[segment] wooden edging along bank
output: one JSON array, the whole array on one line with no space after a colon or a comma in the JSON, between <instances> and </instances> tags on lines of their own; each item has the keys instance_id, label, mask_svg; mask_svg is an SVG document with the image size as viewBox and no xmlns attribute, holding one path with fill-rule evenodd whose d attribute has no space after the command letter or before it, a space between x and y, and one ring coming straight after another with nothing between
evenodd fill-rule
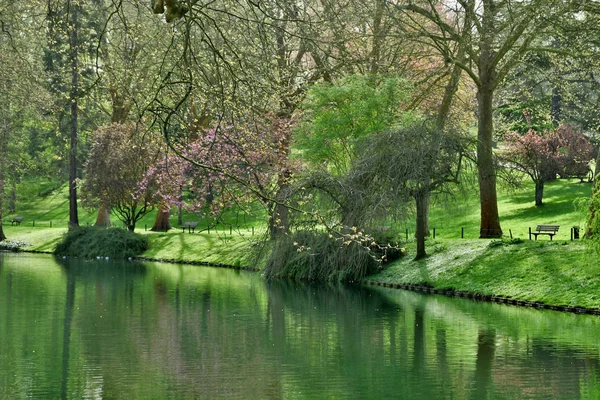
<instances>
[{"instance_id":1,"label":"wooden edging along bank","mask_svg":"<svg viewBox=\"0 0 600 400\"><path fill-rule=\"evenodd\" d=\"M480 301L528 307L540 309L544 309L581 314L600 315L600 309L596 308L591 308L561 305L550 305L545 303L520 300L508 297L463 291L451 289L440 289L429 286L413 284L395 283L384 282L373 280L363 280L362 283L367 285L401 289L424 293L444 295L450 297L457 297Z\"/></svg>"}]
</instances>

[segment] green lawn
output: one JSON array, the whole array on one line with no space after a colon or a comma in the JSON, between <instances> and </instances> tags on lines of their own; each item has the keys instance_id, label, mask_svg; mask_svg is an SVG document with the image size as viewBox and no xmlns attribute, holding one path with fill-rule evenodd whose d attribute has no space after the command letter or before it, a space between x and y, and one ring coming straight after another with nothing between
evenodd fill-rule
<instances>
[{"instance_id":1,"label":"green lawn","mask_svg":"<svg viewBox=\"0 0 600 400\"><path fill-rule=\"evenodd\" d=\"M137 223L136 232L147 235L150 240L150 249L143 256L157 259L174 260L199 261L232 265L249 265L252 261L249 249L255 247L255 243L265 233L264 210L258 205L246 213L235 209L222 213L218 222L214 219L203 219L192 213L183 213L183 221L199 221L195 234L183 233L179 227L177 214L172 213L171 223L174 228L168 232L150 232L156 216L156 211L149 213ZM38 180L30 180L20 185L17 207L14 213L5 216L3 228L8 240L16 240L27 244L26 250L52 252L68 227L68 190L66 184L53 191L52 183ZM96 212L79 207L79 217L80 225L90 225L95 222ZM20 226L10 224L12 217L17 215L25 217ZM118 226L120 222L115 215L111 215L112 223Z\"/></svg>"},{"instance_id":2,"label":"green lawn","mask_svg":"<svg viewBox=\"0 0 600 400\"><path fill-rule=\"evenodd\" d=\"M408 256L389 265L380 273L367 279L392 283L426 284L440 289L453 289L484 294L512 297L521 300L542 302L549 304L600 308L600 256L594 243L587 241L570 241L570 228L574 226L584 227L585 210L575 206L576 200L589 198L591 193L591 183L580 183L576 180L558 180L546 184L543 206L535 207L533 184L526 181L519 191L499 191L499 205L502 227L506 238L512 230L513 237L524 239L523 243L490 246L491 240L478 240L479 203L476 195L457 198L443 206L439 204L432 207L430 222L431 228L436 228L436 239L428 239L426 246L429 257L415 262L410 255L414 253L415 245L413 239L405 244ZM528 241L528 228L534 229L537 224L557 224L562 226L552 242L548 236L540 236L538 241ZM461 239L461 230L464 226L465 238Z\"/></svg>"},{"instance_id":3,"label":"green lawn","mask_svg":"<svg viewBox=\"0 0 600 400\"><path fill-rule=\"evenodd\" d=\"M579 180L572 180L557 180L546 184L544 195L544 205L536 207L534 203L534 184L528 180L523 182L523 188L518 190L500 189L498 195L498 202L501 225L505 236L509 236L511 232L514 237L528 238L528 227L534 229L537 224L555 224L561 226L555 240L570 239L570 227L575 226L583 226L585 213L574 205L574 200L583 198L590 199L592 183L579 183ZM446 199L443 205L440 199L432 206L430 218L430 228L436 228L436 238L453 239L461 239L461 228L464 228L464 237L476 239L479 235L479 200L477 192ZM414 223L406 226L414 233Z\"/></svg>"}]
</instances>

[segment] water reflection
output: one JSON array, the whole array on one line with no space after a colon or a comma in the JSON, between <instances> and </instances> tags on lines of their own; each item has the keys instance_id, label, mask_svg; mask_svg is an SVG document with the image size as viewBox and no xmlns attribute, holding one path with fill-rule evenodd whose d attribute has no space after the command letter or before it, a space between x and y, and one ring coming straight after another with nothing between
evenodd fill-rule
<instances>
[{"instance_id":1,"label":"water reflection","mask_svg":"<svg viewBox=\"0 0 600 400\"><path fill-rule=\"evenodd\" d=\"M572 315L487 304L385 289L261 281L257 275L226 270L175 265L69 261L63 264L42 256L0 254L0 398L80 399L191 398L401 398L420 399L540 399L544 398L589 399L600 398L599 350L600 321L597 317Z\"/></svg>"}]
</instances>

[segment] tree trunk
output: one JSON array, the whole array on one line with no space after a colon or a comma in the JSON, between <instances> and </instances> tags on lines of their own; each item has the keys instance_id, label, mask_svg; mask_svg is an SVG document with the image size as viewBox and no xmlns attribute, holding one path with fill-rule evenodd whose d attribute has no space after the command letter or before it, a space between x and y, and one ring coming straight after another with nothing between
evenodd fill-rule
<instances>
[{"instance_id":1,"label":"tree trunk","mask_svg":"<svg viewBox=\"0 0 600 400\"><path fill-rule=\"evenodd\" d=\"M273 205L273 212L269 219L269 229L270 239L274 240L278 238L288 232L289 226L289 209L284 205L277 203Z\"/></svg>"},{"instance_id":2,"label":"tree trunk","mask_svg":"<svg viewBox=\"0 0 600 400\"><path fill-rule=\"evenodd\" d=\"M535 182L535 204L536 206L540 206L544 203L542 203L544 186L544 185L544 180Z\"/></svg>"},{"instance_id":3,"label":"tree trunk","mask_svg":"<svg viewBox=\"0 0 600 400\"><path fill-rule=\"evenodd\" d=\"M77 156L78 116L78 19L78 6L72 2L70 9L71 9L70 34L70 50L72 82L70 99L71 109L71 129L69 159L69 229L79 226L78 216L76 183L77 175Z\"/></svg>"},{"instance_id":4,"label":"tree trunk","mask_svg":"<svg viewBox=\"0 0 600 400\"><path fill-rule=\"evenodd\" d=\"M3 231L2 222L2 213L0 210L0 242L6 240L7 238L4 233Z\"/></svg>"},{"instance_id":5,"label":"tree trunk","mask_svg":"<svg viewBox=\"0 0 600 400\"><path fill-rule=\"evenodd\" d=\"M3 121L2 126L0 126L0 242L7 239L4 233L2 224L3 220L4 193L5 187L7 157L8 147L9 120L5 114ZM4 108L4 112L8 112L8 106Z\"/></svg>"},{"instance_id":6,"label":"tree trunk","mask_svg":"<svg viewBox=\"0 0 600 400\"><path fill-rule=\"evenodd\" d=\"M595 164L594 173L593 179L596 180L598 175L600 172L600 145L597 150L598 154L597 155Z\"/></svg>"},{"instance_id":7,"label":"tree trunk","mask_svg":"<svg viewBox=\"0 0 600 400\"><path fill-rule=\"evenodd\" d=\"M169 208L162 204L161 204L158 210L154 224L151 230L154 231L167 231L171 229Z\"/></svg>"},{"instance_id":8,"label":"tree trunk","mask_svg":"<svg viewBox=\"0 0 600 400\"><path fill-rule=\"evenodd\" d=\"M551 113L552 121L555 126L559 125L562 118L562 97L558 87L554 87L552 91L551 109Z\"/></svg>"},{"instance_id":9,"label":"tree trunk","mask_svg":"<svg viewBox=\"0 0 600 400\"><path fill-rule=\"evenodd\" d=\"M105 204L107 203L102 202L99 208L97 215L97 220L96 218L95 226L108 227L111 225L110 216L110 207Z\"/></svg>"},{"instance_id":10,"label":"tree trunk","mask_svg":"<svg viewBox=\"0 0 600 400\"><path fill-rule=\"evenodd\" d=\"M415 233L417 245L417 249L415 259L416 260L423 258L427 255L425 248L425 218L427 211L427 204L428 196L423 196L423 194L419 194L415 196L416 206L416 233Z\"/></svg>"},{"instance_id":11,"label":"tree trunk","mask_svg":"<svg viewBox=\"0 0 600 400\"><path fill-rule=\"evenodd\" d=\"M493 116L492 112L493 90L490 80L483 78L482 85L478 91L478 130L477 157L478 177L480 192L480 206L481 210L480 233L480 238L499 238L503 235L500 225L497 198L495 169L493 159L493 147L492 143L493 129Z\"/></svg>"},{"instance_id":12,"label":"tree trunk","mask_svg":"<svg viewBox=\"0 0 600 400\"><path fill-rule=\"evenodd\" d=\"M290 188L288 181L290 175L290 171L285 171L279 174L278 183L278 190L275 196L276 203L272 205L273 209L272 213L269 219L269 231L270 239L274 240L285 234L289 231L289 210L285 205L285 203L288 198Z\"/></svg>"},{"instance_id":13,"label":"tree trunk","mask_svg":"<svg viewBox=\"0 0 600 400\"><path fill-rule=\"evenodd\" d=\"M16 196L17 198L16 191L16 179L12 179L10 188L9 207L9 212L13 213L16 209Z\"/></svg>"},{"instance_id":14,"label":"tree trunk","mask_svg":"<svg viewBox=\"0 0 600 400\"><path fill-rule=\"evenodd\" d=\"M4 190L5 180L4 182L5 177L4 172L4 168L1 162L0 163L0 242L7 239L3 231L3 225L2 227L3 218L3 206Z\"/></svg>"},{"instance_id":15,"label":"tree trunk","mask_svg":"<svg viewBox=\"0 0 600 400\"><path fill-rule=\"evenodd\" d=\"M423 194L424 216L424 236L426 237L430 237L429 213L431 195L431 191Z\"/></svg>"},{"instance_id":16,"label":"tree trunk","mask_svg":"<svg viewBox=\"0 0 600 400\"><path fill-rule=\"evenodd\" d=\"M594 238L597 232L595 228L597 224L595 222L597 217L596 215L598 211L596 205L597 201L595 201L598 195L598 191L600 190L600 185L597 180L594 184L592 191L591 200L587 214L586 223L586 229L584 237L588 239Z\"/></svg>"}]
</instances>

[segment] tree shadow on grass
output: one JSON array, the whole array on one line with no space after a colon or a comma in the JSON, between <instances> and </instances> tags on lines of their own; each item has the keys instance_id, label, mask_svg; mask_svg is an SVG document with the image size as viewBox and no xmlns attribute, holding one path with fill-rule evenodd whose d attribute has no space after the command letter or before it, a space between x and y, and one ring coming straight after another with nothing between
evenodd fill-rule
<instances>
[{"instance_id":1,"label":"tree shadow on grass","mask_svg":"<svg viewBox=\"0 0 600 400\"><path fill-rule=\"evenodd\" d=\"M498 253L498 249L488 249L482 254L473 259L465 269L471 269L467 274L472 285L479 286L488 294L505 295L512 296L519 292L521 299L526 293L531 297L527 300L561 303L558 299L574 298L585 295L581 292L582 283L593 286L584 290L595 292L600 290L600 279L595 279L580 265L582 258L572 249L565 248L557 242L541 242L543 243L520 244L509 256L493 257ZM508 257L511 261L507 262Z\"/></svg>"},{"instance_id":2,"label":"tree shadow on grass","mask_svg":"<svg viewBox=\"0 0 600 400\"><path fill-rule=\"evenodd\" d=\"M532 205L531 207L515 210L511 212L502 213L502 222L516 220L520 221L527 220L540 220L536 223L550 223L558 217L565 217L566 215L575 213L573 202L574 198L566 200L549 202L541 206L536 206Z\"/></svg>"},{"instance_id":3,"label":"tree shadow on grass","mask_svg":"<svg viewBox=\"0 0 600 400\"><path fill-rule=\"evenodd\" d=\"M572 201L579 197L589 197L591 193L592 185L587 183L572 182L567 180L558 180L553 182L549 182L545 183L543 200L545 204L552 203L558 201ZM520 205L530 203L533 207L535 203L535 190L533 186L525 188L509 195L505 201L507 204Z\"/></svg>"}]
</instances>

